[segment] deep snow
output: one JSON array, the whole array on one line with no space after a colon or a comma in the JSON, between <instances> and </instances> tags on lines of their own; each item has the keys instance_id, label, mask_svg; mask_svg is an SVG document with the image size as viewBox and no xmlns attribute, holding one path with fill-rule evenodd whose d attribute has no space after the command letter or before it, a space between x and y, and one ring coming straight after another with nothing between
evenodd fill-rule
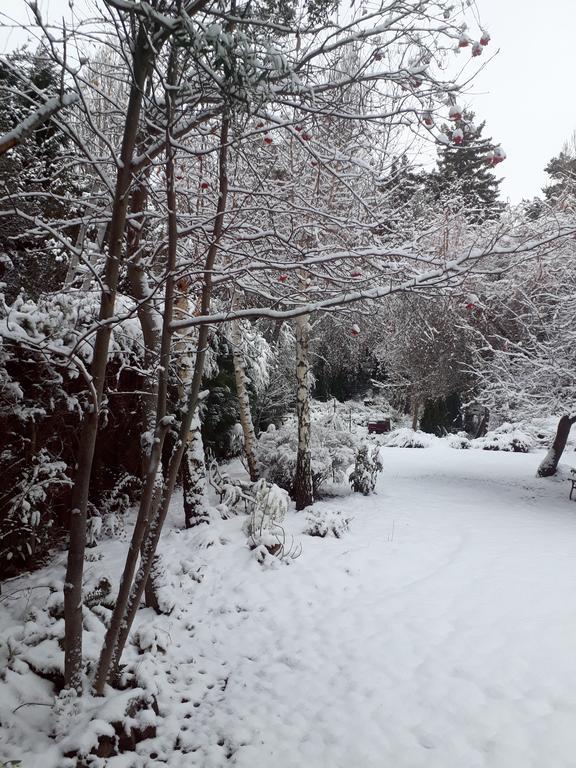
<instances>
[{"instance_id":1,"label":"deep snow","mask_svg":"<svg viewBox=\"0 0 576 768\"><path fill-rule=\"evenodd\" d=\"M178 530L182 518L177 503L162 546L169 569L166 597L177 602L169 617L140 610L135 644L126 655L139 685L156 694L160 708L156 738L138 744L138 753L92 763L113 768L136 766L274 768L545 768L575 768L576 752L576 505L568 500L568 484L560 479L535 479L540 456L451 449L436 445L428 449L383 448L384 469L373 497L350 495L317 504L339 510L352 519L349 533L337 540L301 536L306 515L289 513L285 528L303 546L302 555L288 565L261 567L245 545L241 516L190 532ZM65 768L69 763L61 754L81 742L89 746L96 730L119 702L88 699L87 711L56 725L64 737L59 747L48 738L55 721L52 713L50 684L31 674L28 662L51 656L51 665L62 665L55 639L30 647L29 636L42 620L40 611L24 632L22 620L47 602L42 587L7 597L22 585L38 587L61 578L63 556L57 563L25 580L6 584L0 605L0 640L7 667L0 683L0 758L22 758L24 768ZM105 541L91 552L94 573L118 571L125 542ZM103 625L94 617L86 648L89 657L95 657ZM99 726L85 724L100 712ZM63 629L57 621L50 629L56 636Z\"/></svg>"}]
</instances>

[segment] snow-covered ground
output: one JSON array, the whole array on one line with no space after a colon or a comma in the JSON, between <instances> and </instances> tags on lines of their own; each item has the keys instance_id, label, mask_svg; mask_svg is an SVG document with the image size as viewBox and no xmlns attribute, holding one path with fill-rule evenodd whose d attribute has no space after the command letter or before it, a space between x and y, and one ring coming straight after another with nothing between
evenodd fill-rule
<instances>
[{"instance_id":1,"label":"snow-covered ground","mask_svg":"<svg viewBox=\"0 0 576 768\"><path fill-rule=\"evenodd\" d=\"M146 609L138 616L137 643L125 654L139 685L158 697L157 737L139 743L138 752L88 764L116 768L136 766L274 768L574 768L576 755L576 503L568 501L568 484L560 479L535 479L539 456L434 447L422 450L383 448L384 469L373 497L348 495L316 505L339 510L352 519L349 532L340 539L302 536L306 515L290 513L285 528L302 546L302 555L287 565L261 567L245 545L241 517L191 531L179 531L180 513L175 505L172 526L162 542L169 573L166 595L177 601L171 615L158 616ZM50 684L31 674L29 664L51 654L51 665L61 664L55 639L30 646L29 637L41 625L48 584L61 578L62 558L25 582L36 589L7 597L23 584L8 583L0 602L0 642L7 667L0 679L0 759L22 759L24 768L63 768L73 764L61 755L105 727L115 700L87 700L87 712L54 720ZM125 543L106 541L90 552L95 572L117 573ZM86 648L89 658L95 656L103 625L94 617ZM35 618L23 632L22 621L36 605ZM49 739L50 728L61 734L60 747ZM55 636L62 631L61 620L49 626ZM100 715L98 727L85 723Z\"/></svg>"}]
</instances>

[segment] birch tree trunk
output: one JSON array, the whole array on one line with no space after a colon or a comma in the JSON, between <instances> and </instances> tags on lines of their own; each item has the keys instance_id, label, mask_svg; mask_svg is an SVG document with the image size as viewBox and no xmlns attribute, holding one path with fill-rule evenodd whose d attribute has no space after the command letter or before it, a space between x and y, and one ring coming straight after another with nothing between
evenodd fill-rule
<instances>
[{"instance_id":1,"label":"birch tree trunk","mask_svg":"<svg viewBox=\"0 0 576 768\"><path fill-rule=\"evenodd\" d=\"M182 463L183 500L184 506L185 527L189 529L204 522L209 522L208 514L208 505L206 495L206 471L200 417L197 409L192 422Z\"/></svg>"},{"instance_id":2,"label":"birch tree trunk","mask_svg":"<svg viewBox=\"0 0 576 768\"><path fill-rule=\"evenodd\" d=\"M244 441L244 451L251 481L256 482L259 478L255 451L256 439L250 405L247 382L245 357L243 351L242 326L240 321L234 321L232 325L232 342L234 371L240 418Z\"/></svg>"},{"instance_id":3,"label":"birch tree trunk","mask_svg":"<svg viewBox=\"0 0 576 768\"><path fill-rule=\"evenodd\" d=\"M74 484L72 491L69 545L64 590L65 637L64 644L64 660L65 686L81 692L83 659L82 641L83 621L83 605L82 586L86 538L87 506L93 460L98 428L100 408L108 359L109 341L112 327L109 321L113 318L120 266L123 259L125 226L130 189L133 181L131 165L140 119L144 86L149 74L153 59L153 51L147 40L148 34L142 23L135 40L132 67L133 77L126 116L109 233L109 249L106 261L97 330L95 340L91 369L96 395L96 401L84 420L80 442Z\"/></svg>"},{"instance_id":4,"label":"birch tree trunk","mask_svg":"<svg viewBox=\"0 0 576 768\"><path fill-rule=\"evenodd\" d=\"M301 510L313 503L313 493L311 463L310 393L309 334L309 314L297 318L295 326L296 352L297 406L298 434L298 445L296 469L293 484L292 495L296 503L296 509Z\"/></svg>"},{"instance_id":5,"label":"birch tree trunk","mask_svg":"<svg viewBox=\"0 0 576 768\"><path fill-rule=\"evenodd\" d=\"M186 439L186 444L181 467L183 494L184 520L186 528L191 528L203 522L209 522L208 511L208 502L206 494L206 469L199 411L197 410L192 420L190 429ZM197 331L193 330L180 335L180 339L175 344L174 355L178 362L178 374L179 382L178 391L180 407L184 408L193 376L198 335ZM184 280L179 282L180 293L175 304L175 320L188 316L189 308L188 281Z\"/></svg>"}]
</instances>

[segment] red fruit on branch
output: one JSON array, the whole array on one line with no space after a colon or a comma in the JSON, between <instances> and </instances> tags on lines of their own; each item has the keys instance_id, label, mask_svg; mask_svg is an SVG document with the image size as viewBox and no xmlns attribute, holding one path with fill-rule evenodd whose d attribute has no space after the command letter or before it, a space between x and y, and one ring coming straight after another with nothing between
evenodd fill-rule
<instances>
[{"instance_id":1,"label":"red fruit on branch","mask_svg":"<svg viewBox=\"0 0 576 768\"><path fill-rule=\"evenodd\" d=\"M360 277L362 276L362 272L357 270L356 271L352 271L350 274L350 276L355 278Z\"/></svg>"},{"instance_id":2,"label":"red fruit on branch","mask_svg":"<svg viewBox=\"0 0 576 768\"><path fill-rule=\"evenodd\" d=\"M462 110L459 105L455 104L450 107L449 114L449 119L454 121L458 121L462 119Z\"/></svg>"},{"instance_id":3,"label":"red fruit on branch","mask_svg":"<svg viewBox=\"0 0 576 768\"><path fill-rule=\"evenodd\" d=\"M209 184L207 181L203 181L202 183L201 181L200 187L203 191L204 190L208 189L210 185Z\"/></svg>"},{"instance_id":4,"label":"red fruit on branch","mask_svg":"<svg viewBox=\"0 0 576 768\"><path fill-rule=\"evenodd\" d=\"M282 274L278 277L278 281L284 283L288 279L288 275L286 274Z\"/></svg>"},{"instance_id":5,"label":"red fruit on branch","mask_svg":"<svg viewBox=\"0 0 576 768\"><path fill-rule=\"evenodd\" d=\"M269 145L273 143L273 141L272 137L267 135L268 136L265 136L263 140L265 144Z\"/></svg>"},{"instance_id":6,"label":"red fruit on branch","mask_svg":"<svg viewBox=\"0 0 576 768\"><path fill-rule=\"evenodd\" d=\"M489 44L490 40L490 35L487 31L483 31L480 40L480 45L485 46Z\"/></svg>"},{"instance_id":7,"label":"red fruit on branch","mask_svg":"<svg viewBox=\"0 0 576 768\"><path fill-rule=\"evenodd\" d=\"M498 164L506 159L506 154L504 150L500 147L496 147L494 150L492 159L491 163L493 166Z\"/></svg>"}]
</instances>

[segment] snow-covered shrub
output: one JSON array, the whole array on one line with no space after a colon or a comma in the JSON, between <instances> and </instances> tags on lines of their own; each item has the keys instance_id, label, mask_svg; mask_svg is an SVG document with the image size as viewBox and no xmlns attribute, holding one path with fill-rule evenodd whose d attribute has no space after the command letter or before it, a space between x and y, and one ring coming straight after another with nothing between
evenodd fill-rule
<instances>
[{"instance_id":1,"label":"snow-covered shrub","mask_svg":"<svg viewBox=\"0 0 576 768\"><path fill-rule=\"evenodd\" d=\"M10 498L0 522L0 569L5 573L9 573L45 550L52 540L52 530L54 521L47 508L46 499L53 488L60 486L69 487L70 481L66 474L67 466L65 462L55 460L46 449L42 449L32 459L30 466L24 468L16 485L10 489Z\"/></svg>"},{"instance_id":2,"label":"snow-covered shrub","mask_svg":"<svg viewBox=\"0 0 576 768\"><path fill-rule=\"evenodd\" d=\"M355 465L349 479L353 491L368 495L372 493L375 487L378 473L382 471L383 467L380 458L380 449L378 446L372 447L364 444L359 447L356 457Z\"/></svg>"},{"instance_id":3,"label":"snow-covered shrub","mask_svg":"<svg viewBox=\"0 0 576 768\"><path fill-rule=\"evenodd\" d=\"M427 448L436 443L439 439L434 435L417 430L417 431L407 428L399 428L389 433L389 434L382 443L387 447L416 448Z\"/></svg>"},{"instance_id":4,"label":"snow-covered shrub","mask_svg":"<svg viewBox=\"0 0 576 768\"><path fill-rule=\"evenodd\" d=\"M447 434L443 439L451 448L458 449L468 449L471 447L471 443L464 433L458 433L456 434Z\"/></svg>"},{"instance_id":5,"label":"snow-covered shrub","mask_svg":"<svg viewBox=\"0 0 576 768\"><path fill-rule=\"evenodd\" d=\"M349 525L351 518L344 517L341 511L329 509L318 509L309 513L307 517L307 526L304 531L305 534L312 536L323 537L332 536L339 539L343 534L349 530Z\"/></svg>"},{"instance_id":6,"label":"snow-covered shrub","mask_svg":"<svg viewBox=\"0 0 576 768\"><path fill-rule=\"evenodd\" d=\"M317 497L327 482L343 483L347 469L354 461L356 445L359 439L352 433L325 426L314 421L311 426L311 459L313 490L314 496ZM258 440L256 451L261 474L265 479L287 490L291 489L295 471L298 445L297 428L294 420L290 420L277 429L272 425Z\"/></svg>"},{"instance_id":7,"label":"snow-covered shrub","mask_svg":"<svg viewBox=\"0 0 576 768\"><path fill-rule=\"evenodd\" d=\"M259 537L265 530L270 531L282 523L288 508L289 500L288 493L277 485L269 483L264 479L260 479L252 486L252 493L254 500L254 504L252 512L244 526L244 530L247 535L253 537Z\"/></svg>"},{"instance_id":8,"label":"snow-covered shrub","mask_svg":"<svg viewBox=\"0 0 576 768\"><path fill-rule=\"evenodd\" d=\"M276 485L268 483L265 479L261 479L252 485L252 493L254 500L253 510L243 527L244 531L249 539L249 546L258 562L262 564L269 563L270 557L288 561L300 555L300 547L295 545L292 537L288 544L285 530L281 524L288 509L289 497L287 492Z\"/></svg>"},{"instance_id":9,"label":"snow-covered shrub","mask_svg":"<svg viewBox=\"0 0 576 768\"><path fill-rule=\"evenodd\" d=\"M530 435L508 422L506 422L495 430L489 431L485 436L471 440L471 447L478 449L496 451L503 451L525 453L529 452L534 446L534 440Z\"/></svg>"},{"instance_id":10,"label":"snow-covered shrub","mask_svg":"<svg viewBox=\"0 0 576 768\"><path fill-rule=\"evenodd\" d=\"M42 564L52 547L64 539L70 508L70 481L78 450L78 440L83 411L92 403L84 372L92 354L93 334L85 334L97 317L99 298L83 293L72 292L42 296L37 302L19 295L9 307L0 297L0 432L2 445L0 464L3 492L0 496L0 579ZM111 339L111 356L105 389L116 394L108 402L96 451L90 501L103 523L95 520L90 531L94 541L110 513L119 514L125 507L126 488L115 489L116 479L125 470L134 470L135 445L139 445L140 427L133 415L140 408L134 369L143 370L142 343L138 320L134 316L114 326ZM119 296L117 310L123 313L135 308L132 300Z\"/></svg>"}]
</instances>

